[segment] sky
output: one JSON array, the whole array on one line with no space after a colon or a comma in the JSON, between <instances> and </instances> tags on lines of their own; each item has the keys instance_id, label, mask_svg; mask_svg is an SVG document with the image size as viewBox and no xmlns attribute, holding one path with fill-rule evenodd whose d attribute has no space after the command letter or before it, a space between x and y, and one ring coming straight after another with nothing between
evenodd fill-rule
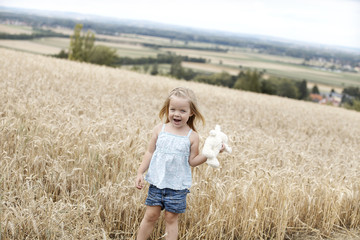
<instances>
[{"instance_id":1,"label":"sky","mask_svg":"<svg viewBox=\"0 0 360 240\"><path fill-rule=\"evenodd\" d=\"M189 26L195 28L201 28L209 30L219 30L245 34L253 34L306 42L336 46L354 47L360 49L360 0L150 0L52 0L0 0L0 6L74 12L119 18L120 19L145 20L182 26Z\"/></svg>"}]
</instances>

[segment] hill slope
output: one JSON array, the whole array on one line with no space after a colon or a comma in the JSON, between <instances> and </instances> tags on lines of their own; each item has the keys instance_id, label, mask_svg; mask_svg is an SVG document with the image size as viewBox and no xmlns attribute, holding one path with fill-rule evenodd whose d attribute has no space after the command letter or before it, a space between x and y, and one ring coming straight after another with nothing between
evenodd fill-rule
<instances>
[{"instance_id":1,"label":"hill slope","mask_svg":"<svg viewBox=\"0 0 360 240\"><path fill-rule=\"evenodd\" d=\"M215 170L205 164L193 170L193 185L190 190L187 212L181 216L180 235L182 239L220 239L299 238L310 237L359 238L360 220L360 113L333 107L182 81L139 74L133 72L0 49L0 117L1 235L6 239L40 238L59 239L93 239L105 236L113 238L126 239L135 234L144 212L144 202L147 192L135 190L134 179L153 126L159 122L157 114L169 91L178 86L190 87L195 91L207 124L198 128L203 141L215 124L220 124L224 132L228 134L233 151L231 155L225 153L220 156L221 169ZM161 221L154 231L154 237L158 238L163 235L164 226Z\"/></svg>"}]
</instances>

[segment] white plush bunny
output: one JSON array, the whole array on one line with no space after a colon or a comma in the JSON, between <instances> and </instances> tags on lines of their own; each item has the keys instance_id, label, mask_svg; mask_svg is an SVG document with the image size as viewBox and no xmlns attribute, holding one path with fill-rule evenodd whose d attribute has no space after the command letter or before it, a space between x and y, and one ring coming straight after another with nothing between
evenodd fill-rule
<instances>
[{"instance_id":1,"label":"white plush bunny","mask_svg":"<svg viewBox=\"0 0 360 240\"><path fill-rule=\"evenodd\" d=\"M211 130L209 135L205 142L202 152L203 155L207 157L207 159L206 163L210 166L216 168L218 168L220 164L217 158L217 156L219 153L223 145L224 145L225 151L229 153L231 153L232 149L227 145L228 139L227 135L225 133L221 132L221 129L219 125L216 125L214 130Z\"/></svg>"}]
</instances>

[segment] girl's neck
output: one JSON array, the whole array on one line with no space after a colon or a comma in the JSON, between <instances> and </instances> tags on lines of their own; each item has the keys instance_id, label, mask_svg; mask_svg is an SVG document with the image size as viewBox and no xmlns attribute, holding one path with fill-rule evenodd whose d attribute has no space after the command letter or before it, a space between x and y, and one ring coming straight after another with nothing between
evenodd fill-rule
<instances>
[{"instance_id":1,"label":"girl's neck","mask_svg":"<svg viewBox=\"0 0 360 240\"><path fill-rule=\"evenodd\" d=\"M166 123L166 125L164 131L169 133L181 136L186 136L190 130L190 127L187 125L182 126L184 127L179 128L173 127L171 123Z\"/></svg>"}]
</instances>

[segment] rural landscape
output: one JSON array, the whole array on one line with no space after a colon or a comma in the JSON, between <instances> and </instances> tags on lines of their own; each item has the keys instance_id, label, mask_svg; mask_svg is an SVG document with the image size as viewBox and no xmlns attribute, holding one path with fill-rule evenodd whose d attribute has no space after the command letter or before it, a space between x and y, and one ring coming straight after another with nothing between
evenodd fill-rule
<instances>
[{"instance_id":1,"label":"rural landscape","mask_svg":"<svg viewBox=\"0 0 360 240\"><path fill-rule=\"evenodd\" d=\"M0 24L0 134L0 239L134 239L144 212L148 185L142 191L135 188L136 173L150 138L152 127L159 123L158 112L170 90L179 86L190 87L197 96L206 124L198 126L201 145L217 123L228 136L233 152L219 155L220 169L214 169L204 164L193 169L193 182L187 201L187 211L180 216L179 239L317 239L360 239L360 113L353 108L359 100L356 95L360 86L358 56L350 53L339 54L336 62L317 59L271 54L267 48L259 48L262 42L254 42L255 48L164 37L165 31L159 31L163 36L127 32L114 35L102 33L88 34L86 23L70 22L71 27L44 26L40 29L17 22L11 17ZM299 97L301 92L295 82L294 98L245 89L248 75L260 77L258 89L263 89L266 80L272 79L282 83L292 81L307 83L308 96ZM77 35L84 40L94 38L93 46L115 58L118 63L104 64L84 60L75 59L76 25L80 30ZM309 99L313 87L318 86L319 94L354 92L349 98L348 108L331 104L320 104ZM165 234L162 216L150 239L162 239ZM14 34L25 39L11 39ZM174 62L181 71L175 72ZM182 73L181 78L173 73ZM196 77L186 80L192 74Z\"/></svg>"}]
</instances>

